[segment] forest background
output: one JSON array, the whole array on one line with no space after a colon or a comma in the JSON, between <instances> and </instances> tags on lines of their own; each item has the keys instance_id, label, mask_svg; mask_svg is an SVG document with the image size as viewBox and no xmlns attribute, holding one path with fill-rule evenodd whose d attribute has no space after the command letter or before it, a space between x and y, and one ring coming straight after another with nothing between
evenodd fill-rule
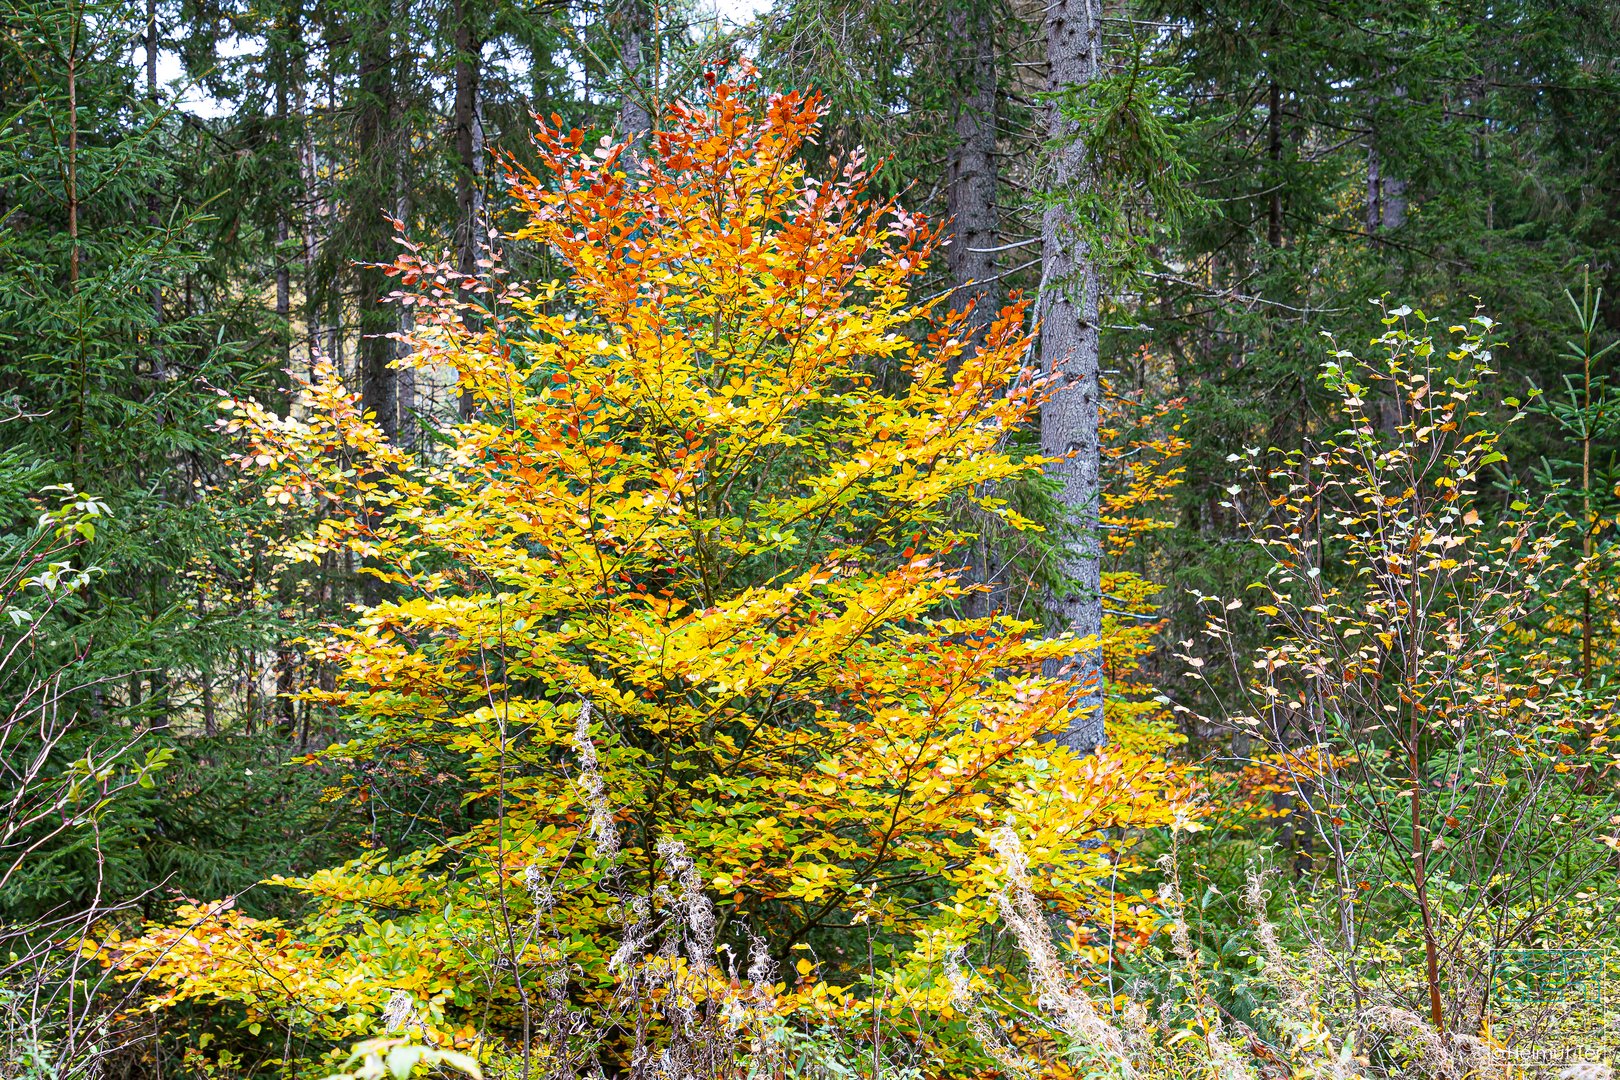
<instances>
[{"instance_id":1,"label":"forest background","mask_svg":"<svg viewBox=\"0 0 1620 1080\"><path fill-rule=\"evenodd\" d=\"M1620 420L1611 385L1620 230L1620 11L1605 2L788 0L728 14L678 2L4 0L0 50L0 665L5 818L0 833L0 1076L327 1076L346 1068L586 1074L1488 1075L1606 1058L1620 812L1611 742ZM585 593L572 557L614 562ZM618 531L578 526L611 504Z\"/></svg>"}]
</instances>

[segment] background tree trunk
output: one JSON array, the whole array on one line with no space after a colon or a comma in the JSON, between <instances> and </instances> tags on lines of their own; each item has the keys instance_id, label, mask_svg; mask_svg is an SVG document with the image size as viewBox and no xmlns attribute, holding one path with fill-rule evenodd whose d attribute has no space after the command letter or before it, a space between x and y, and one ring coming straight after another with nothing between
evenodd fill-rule
<instances>
[{"instance_id":1,"label":"background tree trunk","mask_svg":"<svg viewBox=\"0 0 1620 1080\"><path fill-rule=\"evenodd\" d=\"M1405 223L1407 215L1407 181L1400 176L1391 175L1387 164L1380 152L1380 125L1376 117L1371 121L1368 142L1368 182L1365 212L1367 232L1374 234L1399 228ZM1391 96L1391 101L1403 103L1406 96L1404 88L1397 86Z\"/></svg>"},{"instance_id":2,"label":"background tree trunk","mask_svg":"<svg viewBox=\"0 0 1620 1080\"><path fill-rule=\"evenodd\" d=\"M144 38L145 72L148 100L155 113L158 107L158 82L157 71L158 49L158 23L157 0L146 0L145 15L146 22ZM147 203L149 223L154 233L161 227L160 196L156 190L148 190ZM160 327L164 320L163 284L159 281L153 283L151 291L154 325ZM163 353L160 348L152 348L150 360L152 376L162 378L166 373Z\"/></svg>"},{"instance_id":3,"label":"background tree trunk","mask_svg":"<svg viewBox=\"0 0 1620 1080\"><path fill-rule=\"evenodd\" d=\"M1097 527L1100 495L1098 277L1083 224L1071 208L1071 195L1089 182L1090 165L1079 128L1053 104L1047 129L1055 148L1050 169L1050 201L1042 220L1041 362L1053 390L1042 412L1041 453L1057 460L1048 470L1061 481L1060 497L1073 527L1058 568L1069 581L1065 591L1050 600L1065 629L1080 639L1074 655L1064 661L1048 661L1049 674L1065 674L1074 680L1075 707L1062 741L1077 751L1089 751L1105 744L1101 635L1100 540ZM1045 21L1049 89L1059 102L1098 76L1101 20L1092 0L1050 0Z\"/></svg>"},{"instance_id":4,"label":"background tree trunk","mask_svg":"<svg viewBox=\"0 0 1620 1080\"><path fill-rule=\"evenodd\" d=\"M995 25L990 0L953 0L946 13L948 49L954 87L953 125L956 142L947 163L946 192L951 241L946 251L950 280L955 289L950 299L953 312L973 308L967 322L967 346L953 366L953 371L972 356L1000 305L1003 291L996 279L996 250L1000 234L997 145L998 71L995 44ZM1006 581L996 579L997 548L992 536L982 531L969 549L969 561L963 572L963 581L990 584L991 591L971 594L964 606L969 617L986 617L1005 602Z\"/></svg>"},{"instance_id":5,"label":"background tree trunk","mask_svg":"<svg viewBox=\"0 0 1620 1080\"><path fill-rule=\"evenodd\" d=\"M992 15L986 0L956 0L949 14L950 51L959 92L954 109L954 126L957 142L948 164L947 199L953 239L946 252L951 280L956 289L951 298L952 310L960 311L976 303L968 324L976 339L994 318L1000 293L996 281L996 245L1000 234L997 202L998 168L996 157L997 68Z\"/></svg>"},{"instance_id":6,"label":"background tree trunk","mask_svg":"<svg viewBox=\"0 0 1620 1080\"><path fill-rule=\"evenodd\" d=\"M367 265L391 260L392 240L384 214L394 204L389 191L396 177L392 156L397 151L396 100L390 0L372 0L361 16L358 89L357 136L359 183L350 207L358 289L357 300L361 338L358 347L359 380L363 407L373 412L380 429L392 440L397 430L397 374L391 366L395 344L386 336L395 329L395 316L381 305L391 286L388 278L379 270Z\"/></svg>"},{"instance_id":7,"label":"background tree trunk","mask_svg":"<svg viewBox=\"0 0 1620 1080\"><path fill-rule=\"evenodd\" d=\"M644 49L650 21L646 0L624 0L621 13L620 48L625 83L618 119L620 133L628 137L639 147L644 136L651 131L652 119L646 103L647 93L650 87L644 71Z\"/></svg>"},{"instance_id":8,"label":"background tree trunk","mask_svg":"<svg viewBox=\"0 0 1620 1080\"><path fill-rule=\"evenodd\" d=\"M483 184L486 152L484 124L480 99L483 41L476 22L477 14L472 7L473 0L456 0L454 42L456 53L453 116L457 162L456 194L459 223L458 269L464 277L477 277L477 262L486 227ZM473 395L464 391L459 402L459 412L463 419L470 418L474 409ZM411 393L413 408L415 391L413 374Z\"/></svg>"},{"instance_id":9,"label":"background tree trunk","mask_svg":"<svg viewBox=\"0 0 1620 1080\"><path fill-rule=\"evenodd\" d=\"M276 201L273 264L275 268L275 310L278 332L282 337L282 364L290 369L292 348L291 309L291 264L288 243L291 233L291 192L283 189L283 197ZM296 22L289 30L293 40L281 40L280 54L275 61L275 129L278 137L286 146L289 127L289 100L288 85L293 75L292 43L297 35ZM287 172L295 176L301 174L295 163Z\"/></svg>"},{"instance_id":10,"label":"background tree trunk","mask_svg":"<svg viewBox=\"0 0 1620 1080\"><path fill-rule=\"evenodd\" d=\"M1268 149L1267 156L1271 169L1268 181L1271 190L1269 195L1267 241L1270 248L1281 248L1283 235L1282 153L1281 90L1274 80L1269 86L1268 97Z\"/></svg>"}]
</instances>

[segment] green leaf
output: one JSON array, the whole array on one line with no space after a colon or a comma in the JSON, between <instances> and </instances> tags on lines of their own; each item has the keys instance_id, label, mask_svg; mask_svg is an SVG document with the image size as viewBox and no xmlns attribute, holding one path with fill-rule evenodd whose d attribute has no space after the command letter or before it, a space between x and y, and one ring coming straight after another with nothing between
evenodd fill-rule
<instances>
[{"instance_id":1,"label":"green leaf","mask_svg":"<svg viewBox=\"0 0 1620 1080\"><path fill-rule=\"evenodd\" d=\"M422 1055L423 1047L412 1045L401 1045L393 1047L387 1054L386 1065L395 1080L407 1080L415 1068Z\"/></svg>"}]
</instances>

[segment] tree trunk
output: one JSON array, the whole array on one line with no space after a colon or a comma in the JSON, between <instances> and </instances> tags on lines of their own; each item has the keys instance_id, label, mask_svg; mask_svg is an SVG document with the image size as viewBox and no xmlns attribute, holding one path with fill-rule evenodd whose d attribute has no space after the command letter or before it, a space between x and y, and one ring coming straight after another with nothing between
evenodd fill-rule
<instances>
[{"instance_id":1,"label":"tree trunk","mask_svg":"<svg viewBox=\"0 0 1620 1080\"><path fill-rule=\"evenodd\" d=\"M1407 214L1406 180L1390 175L1379 151L1378 123L1375 118L1370 124L1371 129L1368 142L1368 183L1365 213L1367 231L1372 234L1397 229L1404 224ZM1396 87L1393 97L1398 100L1405 97L1404 89Z\"/></svg>"},{"instance_id":2,"label":"tree trunk","mask_svg":"<svg viewBox=\"0 0 1620 1080\"><path fill-rule=\"evenodd\" d=\"M1272 82L1269 87L1268 110L1268 158L1271 170L1269 181L1270 193L1268 209L1268 245L1273 249L1281 248L1283 232L1283 205L1281 185L1282 136L1281 121L1281 92L1277 83Z\"/></svg>"},{"instance_id":3,"label":"tree trunk","mask_svg":"<svg viewBox=\"0 0 1620 1080\"><path fill-rule=\"evenodd\" d=\"M398 443L402 449L415 450L419 440L419 424L416 412L416 369L408 366L400 366L396 370L399 422ZM396 156L397 170L395 216L402 224L408 225L412 211L412 199L405 171L405 155L401 154ZM409 347L403 339L414 329L413 307L400 305L398 309L398 329L402 340L396 343L396 357L401 359L409 355Z\"/></svg>"},{"instance_id":4,"label":"tree trunk","mask_svg":"<svg viewBox=\"0 0 1620 1080\"><path fill-rule=\"evenodd\" d=\"M291 228L290 215L291 193L283 189L280 197L275 200L275 301L278 331L282 336L282 364L284 369L290 368L292 346L291 315L290 263L287 247ZM288 127L288 85L294 66L289 42L276 60L275 110L277 139L285 146Z\"/></svg>"},{"instance_id":5,"label":"tree trunk","mask_svg":"<svg viewBox=\"0 0 1620 1080\"><path fill-rule=\"evenodd\" d=\"M292 696L296 691L296 680L298 665L298 655L289 643L278 644L276 659L276 697L275 706L277 731L290 742L296 733L295 704Z\"/></svg>"},{"instance_id":6,"label":"tree trunk","mask_svg":"<svg viewBox=\"0 0 1620 1080\"><path fill-rule=\"evenodd\" d=\"M483 211L483 188L485 142L480 99L481 64L483 43L475 25L476 15L471 9L472 0L455 0L454 128L456 153L459 167L457 177L457 202L460 222L463 230L460 257L462 273L470 273L475 264Z\"/></svg>"},{"instance_id":7,"label":"tree trunk","mask_svg":"<svg viewBox=\"0 0 1620 1080\"><path fill-rule=\"evenodd\" d=\"M651 130L652 118L647 106L651 86L646 76L643 54L649 19L645 0L622 0L620 44L624 83L618 122L620 133L632 140L631 154L638 154L645 137ZM636 163L627 162L632 169Z\"/></svg>"},{"instance_id":8,"label":"tree trunk","mask_svg":"<svg viewBox=\"0 0 1620 1080\"><path fill-rule=\"evenodd\" d=\"M307 373L312 379L319 349L319 330L321 318L317 274L318 237L317 222L325 213L324 194L319 188L319 179L313 143L314 120L308 92L300 76L293 84L296 110L300 123L299 162L300 190L303 200L301 247L303 282L303 309Z\"/></svg>"},{"instance_id":9,"label":"tree trunk","mask_svg":"<svg viewBox=\"0 0 1620 1080\"><path fill-rule=\"evenodd\" d=\"M953 290L950 301L953 312L968 311L962 354L953 362L951 374L972 358L997 311L1002 291L996 281L996 251L999 238L997 135L998 73L989 0L953 0L947 14L948 57L955 87L954 126L957 141L947 164L947 202L951 240L945 252ZM995 562L998 554L993 526L987 519L962 571L963 583L988 584L991 591L971 593L963 609L969 617L984 618L1005 603L1007 582L997 580Z\"/></svg>"},{"instance_id":10,"label":"tree trunk","mask_svg":"<svg viewBox=\"0 0 1620 1080\"><path fill-rule=\"evenodd\" d=\"M170 684L167 671L161 668L153 671L149 681L150 695L149 699L152 704L152 711L148 730L157 731L169 730L170 725L170 716L172 707L170 697Z\"/></svg>"},{"instance_id":11,"label":"tree trunk","mask_svg":"<svg viewBox=\"0 0 1620 1080\"><path fill-rule=\"evenodd\" d=\"M1400 228L1406 220L1408 203L1406 192L1408 183L1403 177L1390 175L1386 165L1381 179L1382 187L1380 202L1382 215L1381 224L1385 230L1394 230ZM1406 97L1405 88L1397 86L1394 91L1393 97L1398 101L1403 101Z\"/></svg>"},{"instance_id":12,"label":"tree trunk","mask_svg":"<svg viewBox=\"0 0 1620 1080\"><path fill-rule=\"evenodd\" d=\"M386 336L394 329L395 317L381 305L391 286L382 271L366 264L392 261L392 239L383 211L393 208L389 190L396 178L391 155L397 146L394 72L392 64L391 0L371 0L361 18L357 115L358 161L354 164L360 181L353 196L354 229L358 312L361 337L357 347L362 406L374 414L378 426L390 440L397 431L396 373L390 366L394 356L393 342Z\"/></svg>"},{"instance_id":13,"label":"tree trunk","mask_svg":"<svg viewBox=\"0 0 1620 1080\"><path fill-rule=\"evenodd\" d=\"M949 14L950 51L956 77L955 133L958 141L948 164L947 202L953 236L946 255L954 291L950 299L953 311L974 307L968 321L970 354L986 327L993 321L1000 292L996 284L996 256L994 250L1000 232L997 203L996 116L998 77L989 5L980 0L957 0Z\"/></svg>"},{"instance_id":14,"label":"tree trunk","mask_svg":"<svg viewBox=\"0 0 1620 1080\"><path fill-rule=\"evenodd\" d=\"M211 668L205 668L200 676L201 684L201 704L205 736L213 737L218 735L217 708L213 685L213 674Z\"/></svg>"},{"instance_id":15,"label":"tree trunk","mask_svg":"<svg viewBox=\"0 0 1620 1080\"><path fill-rule=\"evenodd\" d=\"M1387 230L1399 229L1404 223L1407 215L1407 182L1403 179L1386 175L1382 180L1382 193L1381 197L1382 213L1382 227Z\"/></svg>"},{"instance_id":16,"label":"tree trunk","mask_svg":"<svg viewBox=\"0 0 1620 1080\"><path fill-rule=\"evenodd\" d=\"M1368 180L1365 212L1367 233L1376 234L1399 228L1404 223L1407 213L1406 180L1384 174L1382 159L1376 147L1368 147Z\"/></svg>"},{"instance_id":17,"label":"tree trunk","mask_svg":"<svg viewBox=\"0 0 1620 1080\"><path fill-rule=\"evenodd\" d=\"M145 71L149 104L155 112L158 104L157 58L158 60L157 0L146 0ZM149 223L154 232L161 226L161 220L159 195L155 189L147 193L147 203ZM161 325L164 320L162 282L155 280L152 286L152 302L155 325ZM160 377L164 372L162 352L155 347L152 351L152 374Z\"/></svg>"},{"instance_id":18,"label":"tree trunk","mask_svg":"<svg viewBox=\"0 0 1620 1080\"><path fill-rule=\"evenodd\" d=\"M81 267L81 246L79 224L80 199L78 176L78 50L83 29L82 12L74 7L66 61L67 119L67 146L64 182L64 201L67 214L70 247L68 273L70 294L73 300L75 319L84 317L78 307ZM74 482L81 491L85 483L84 466L84 433L88 376L88 360L85 354L84 334L75 334L73 414L70 430L70 443Z\"/></svg>"},{"instance_id":19,"label":"tree trunk","mask_svg":"<svg viewBox=\"0 0 1620 1080\"><path fill-rule=\"evenodd\" d=\"M1076 751L1089 752L1105 743L1101 626L1099 507L1100 498L1098 276L1084 228L1065 200L1090 182L1090 162L1079 128L1054 104L1048 116L1048 131L1055 148L1050 168L1052 199L1042 219L1041 362L1050 383L1050 398L1041 410L1042 455L1057 459L1048 469L1062 483L1059 495L1074 530L1060 558L1059 569L1069 583L1064 593L1053 597L1050 606L1077 640L1074 655L1064 661L1048 661L1048 673L1072 678L1074 699L1068 730L1058 738ZM1101 20L1092 0L1049 0L1045 24L1050 91L1059 102L1098 76Z\"/></svg>"},{"instance_id":20,"label":"tree trunk","mask_svg":"<svg viewBox=\"0 0 1620 1080\"><path fill-rule=\"evenodd\" d=\"M457 196L460 242L458 246L458 268L463 277L475 277L478 272L477 262L485 230L485 215L483 185L486 150L480 95L481 64L483 43L474 23L476 15L471 9L472 0L456 0L454 12L456 60L455 68L454 123L458 163ZM472 395L464 390L458 403L462 419L470 418L475 407Z\"/></svg>"}]
</instances>

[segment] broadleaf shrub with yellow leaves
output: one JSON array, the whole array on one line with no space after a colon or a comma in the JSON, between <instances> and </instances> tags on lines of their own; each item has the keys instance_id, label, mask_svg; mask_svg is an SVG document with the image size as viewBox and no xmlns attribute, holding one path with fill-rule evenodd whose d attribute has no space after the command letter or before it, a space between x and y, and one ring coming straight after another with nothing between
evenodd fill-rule
<instances>
[{"instance_id":1,"label":"broadleaf shrub with yellow leaves","mask_svg":"<svg viewBox=\"0 0 1620 1080\"><path fill-rule=\"evenodd\" d=\"M315 372L286 417L230 400L224 424L243 441L242 467L269 497L318 523L290 547L305 559L346 551L375 579L378 596L318 647L338 673L337 690L306 693L348 719L352 736L324 754L355 763L353 799L367 799L367 771L421 768L423 783L462 785L473 827L453 832L426 818L407 831L421 842L278 884L305 893L308 913L298 922L255 921L219 903L193 905L102 947L107 961L147 980L154 1004L225 1003L307 1055L373 1033L393 1002L425 1044L466 1049L518 1072L587 1070L587 1059L654 1076L686 1029L736 1014L722 1001L760 983L752 1014L908 1040L947 1074L983 1067L952 1004L942 957L995 924L1000 870L989 836L1011 829L1044 902L1110 948L1147 938L1158 916L1141 894L1124 894L1132 837L1174 821L1188 782L1163 756L1175 738L1142 712L1097 754L1082 757L1042 737L1065 729L1080 688L1040 671L1074 646L1000 613L964 618L962 504L1016 532L1039 528L992 493L1043 464L1008 450L1007 434L1032 421L1042 390L1022 364L1030 343L1026 304L1012 303L969 350L962 317L910 299L937 237L897 205L870 199L859 161L817 181L797 157L819 120L815 102L720 83L702 103L674 107L642 162L549 126L538 137L540 175L506 166L515 222L504 242L549 247L568 267L564 281L518 281L492 247L476 279L410 242L393 266L416 326L401 364L456 374L465 412L427 456L392 446L328 367ZM1141 618L1105 624L1116 670L1148 646ZM622 999L628 973L657 969L635 1002Z\"/></svg>"}]
</instances>

